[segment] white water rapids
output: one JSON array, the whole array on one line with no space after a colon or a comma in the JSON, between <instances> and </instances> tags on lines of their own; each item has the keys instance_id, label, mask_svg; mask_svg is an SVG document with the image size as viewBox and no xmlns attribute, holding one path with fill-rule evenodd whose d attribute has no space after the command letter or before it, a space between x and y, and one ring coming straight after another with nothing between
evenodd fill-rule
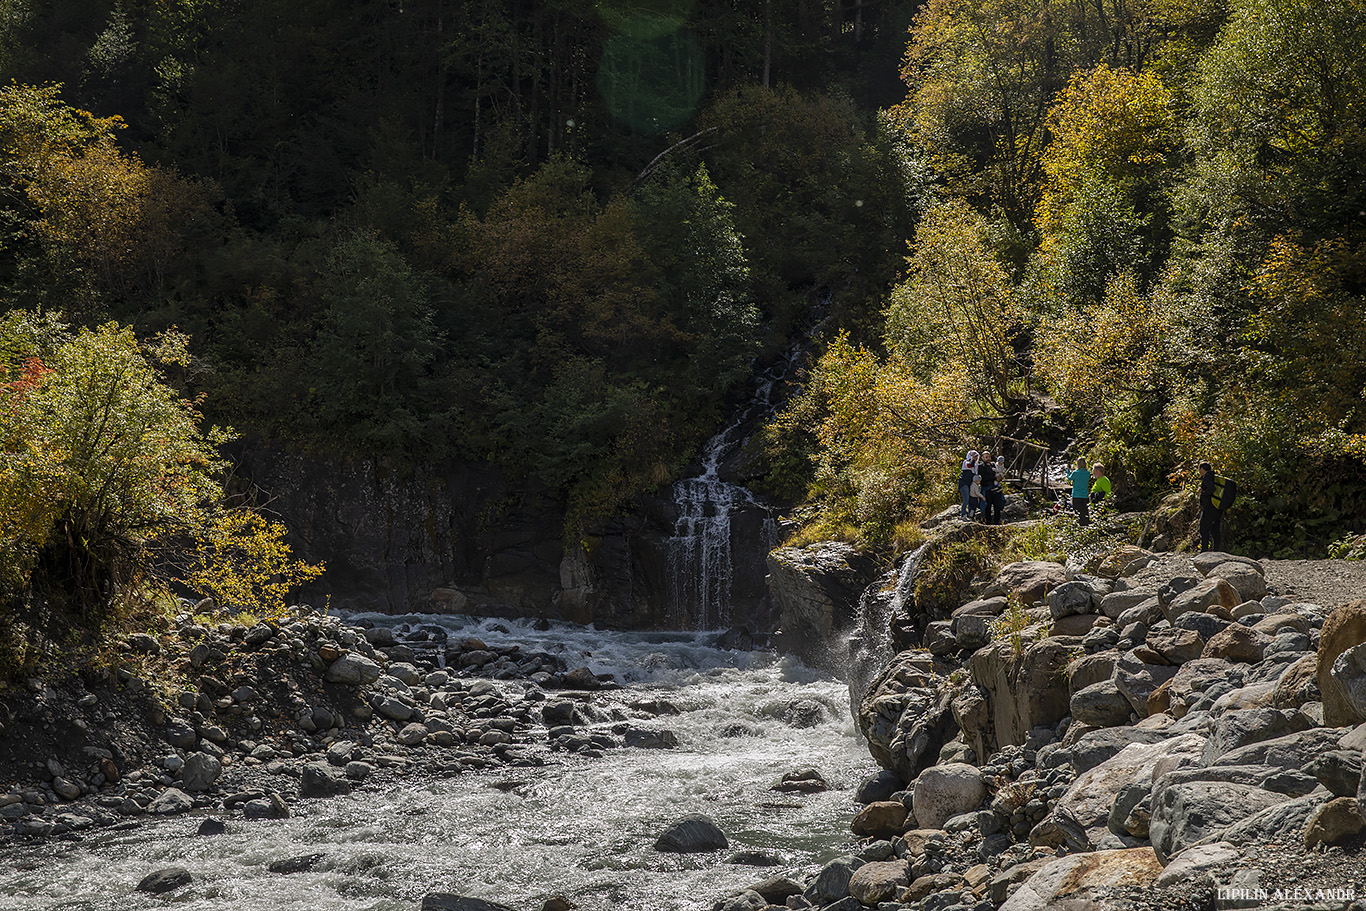
<instances>
[{"instance_id":1,"label":"white water rapids","mask_svg":"<svg viewBox=\"0 0 1366 911\"><path fill-rule=\"evenodd\" d=\"M614 704L649 698L668 699L683 713L634 723L674 731L680 744L673 750L617 748L596 759L550 752L543 767L498 769L361 790L349 796L297 802L287 820L249 821L229 814L227 835L195 837L202 814L143 821L129 831L87 831L83 840L0 851L0 908L10 911L62 909L135 911L167 907L166 900L133 891L142 876L166 866L185 866L195 883L170 904L183 910L415 911L426 892L452 892L534 911L552 894L563 894L585 911L627 908L693 911L768 875L810 871L848 849L853 787L875 769L850 720L846 684L773 654L728 652L714 647L716 633L608 633L561 624L540 633L524 622L429 616L370 617L377 622L439 623L455 634L560 654L567 665L615 675L626 687L597 700ZM729 836L731 849L702 855L660 854L651 846L662 829L689 812L711 816ZM818 768L833 788L822 795L786 794L769 791L784 771ZM800 729L781 721L782 710L798 699L820 704L825 720ZM325 856L311 871L290 875L272 874L268 863L311 853ZM762 850L783 858L781 868L747 867L724 862L740 850ZM516 702L527 683L497 682ZM530 738L544 748L543 728Z\"/></svg>"}]
</instances>

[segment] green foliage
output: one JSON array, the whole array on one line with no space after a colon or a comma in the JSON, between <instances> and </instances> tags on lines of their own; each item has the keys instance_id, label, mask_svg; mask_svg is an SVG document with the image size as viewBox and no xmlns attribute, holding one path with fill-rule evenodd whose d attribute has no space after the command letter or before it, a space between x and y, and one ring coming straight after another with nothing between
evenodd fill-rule
<instances>
[{"instance_id":1,"label":"green foliage","mask_svg":"<svg viewBox=\"0 0 1366 911\"><path fill-rule=\"evenodd\" d=\"M1025 633L1031 622L1027 610L1018 592L1011 592L1008 598L1006 609L988 625L992 640L1003 639L1009 641L1013 655L1018 655L1022 653L1026 644Z\"/></svg>"},{"instance_id":2,"label":"green foliage","mask_svg":"<svg viewBox=\"0 0 1366 911\"><path fill-rule=\"evenodd\" d=\"M915 602L918 609L932 616L946 615L960 604L963 595L974 578L989 567L992 557L990 541L984 535L961 540L933 543L922 561L915 579Z\"/></svg>"}]
</instances>

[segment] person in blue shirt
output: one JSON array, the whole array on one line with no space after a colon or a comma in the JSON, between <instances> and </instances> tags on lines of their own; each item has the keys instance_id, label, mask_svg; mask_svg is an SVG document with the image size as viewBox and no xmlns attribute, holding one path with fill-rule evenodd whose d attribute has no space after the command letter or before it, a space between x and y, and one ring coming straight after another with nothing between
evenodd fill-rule
<instances>
[{"instance_id":1,"label":"person in blue shirt","mask_svg":"<svg viewBox=\"0 0 1366 911\"><path fill-rule=\"evenodd\" d=\"M1072 485L1072 501L1073 509L1078 513L1078 524L1084 526L1089 525L1089 500L1091 475L1086 466L1086 458L1079 458L1075 469L1068 477Z\"/></svg>"}]
</instances>

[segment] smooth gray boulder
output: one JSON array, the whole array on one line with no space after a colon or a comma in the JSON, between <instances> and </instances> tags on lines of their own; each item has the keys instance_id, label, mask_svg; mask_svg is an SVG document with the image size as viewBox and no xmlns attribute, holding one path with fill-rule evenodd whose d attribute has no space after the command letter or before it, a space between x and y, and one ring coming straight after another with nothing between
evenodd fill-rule
<instances>
[{"instance_id":1,"label":"smooth gray boulder","mask_svg":"<svg viewBox=\"0 0 1366 911\"><path fill-rule=\"evenodd\" d=\"M698 853L727 848L729 843L724 833L711 819L701 814L690 814L677 821L665 830L657 839L654 846L655 851L677 853Z\"/></svg>"},{"instance_id":2,"label":"smooth gray boulder","mask_svg":"<svg viewBox=\"0 0 1366 911\"><path fill-rule=\"evenodd\" d=\"M1177 853L1211 836L1220 834L1249 816L1286 801L1285 796L1255 787L1221 782L1193 781L1162 787L1160 781L1155 787L1149 831L1149 836L1158 858L1164 864Z\"/></svg>"},{"instance_id":3,"label":"smooth gray boulder","mask_svg":"<svg viewBox=\"0 0 1366 911\"><path fill-rule=\"evenodd\" d=\"M1129 701L1118 689L1113 679L1107 679L1084 687L1073 694L1070 701L1070 709L1072 717L1076 721L1101 727L1107 727L1128 724L1133 708Z\"/></svg>"},{"instance_id":4,"label":"smooth gray boulder","mask_svg":"<svg viewBox=\"0 0 1366 911\"><path fill-rule=\"evenodd\" d=\"M325 676L326 681L352 685L364 685L376 682L383 675L379 665L365 656L353 653L348 653L338 658L329 666Z\"/></svg>"}]
</instances>

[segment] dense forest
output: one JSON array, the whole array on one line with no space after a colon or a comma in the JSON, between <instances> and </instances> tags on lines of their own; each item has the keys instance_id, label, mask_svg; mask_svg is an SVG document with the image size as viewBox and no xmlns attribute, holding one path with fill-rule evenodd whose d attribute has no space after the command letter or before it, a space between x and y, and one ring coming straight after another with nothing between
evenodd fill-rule
<instances>
[{"instance_id":1,"label":"dense forest","mask_svg":"<svg viewBox=\"0 0 1366 911\"><path fill-rule=\"evenodd\" d=\"M357 4L324 0L0 0L0 296L4 307L5 585L14 593L46 574L76 602L140 575L187 577L156 545L199 539L201 552L253 552L276 569L292 567L268 524L210 508L221 425L259 444L379 459L394 467L485 460L552 490L566 505L569 536L677 476L755 365L814 333L805 389L768 432L769 491L812 504L815 527L877 544L950 495L960 450L1007 427L1065 434L1080 452L1105 460L1123 497L1146 505L1182 487L1200 457L1241 480L1245 536L1271 549L1318 547L1364 521L1366 440L1366 104L1363 0L1229 0L1228 4L1159 0L597 0L376 0ZM74 463L111 412L87 409L84 425L59 427L61 384L93 390L106 368L144 376L147 400L107 400L158 430L137 457L180 465L179 480L116 477L93 493Z\"/></svg>"}]
</instances>

